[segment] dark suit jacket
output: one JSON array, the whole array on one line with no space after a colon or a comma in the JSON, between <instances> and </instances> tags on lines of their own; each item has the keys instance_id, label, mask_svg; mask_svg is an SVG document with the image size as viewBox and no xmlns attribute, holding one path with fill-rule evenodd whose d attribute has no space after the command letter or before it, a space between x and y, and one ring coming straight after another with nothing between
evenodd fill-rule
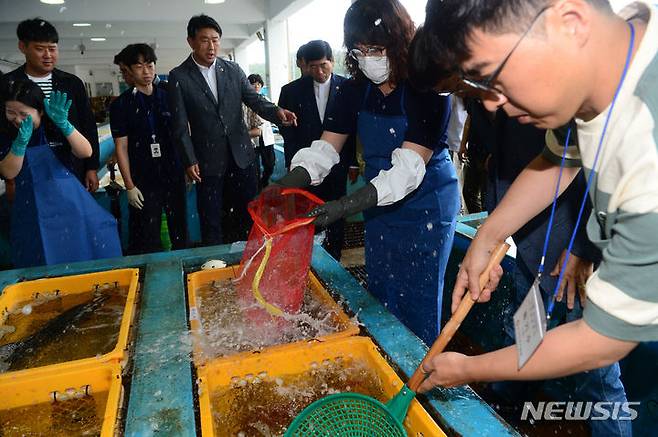
<instances>
[{"instance_id":1,"label":"dark suit jacket","mask_svg":"<svg viewBox=\"0 0 658 437\"><path fill-rule=\"evenodd\" d=\"M490 161L489 172L490 183L487 195L488 208L490 212L501 200L515 179L528 164L541 153L545 146L545 130L541 130L529 125L523 125L499 111L495 121L496 137ZM581 171L577 177L558 199L553 226L549 242L545 265L545 271L541 283L543 289L552 292L557 279L549 276L563 250L567 248L573 231L586 186L586 182ZM550 206L512 235L517 248L517 260L522 262L521 269L532 276L536 275L541 258L543 246L550 216ZM572 251L576 255L597 262L601 253L589 241L585 231L585 224L592 204L588 201ZM555 191L554 181L546 188Z\"/></svg>"},{"instance_id":2,"label":"dark suit jacket","mask_svg":"<svg viewBox=\"0 0 658 437\"><path fill-rule=\"evenodd\" d=\"M278 105L295 113L298 120L298 126L285 127L281 129L281 133L284 138L285 167L289 169L292 158L299 150L310 146L313 141L321 137L323 130L323 125L317 107L312 76L308 76L296 80L284 86L281 91ZM356 149L354 136L350 136L340 153L340 160L321 185L310 190L324 200L334 200L345 195L347 175L350 165L356 165ZM333 74L331 78L331 86L325 114L330 114L333 110L334 102L337 90L347 79L339 75Z\"/></svg>"},{"instance_id":3,"label":"dark suit jacket","mask_svg":"<svg viewBox=\"0 0 658 437\"><path fill-rule=\"evenodd\" d=\"M99 170L99 144L97 127L84 84L78 77L55 68L52 73L53 89L67 94L68 98L72 100L72 104L69 110L68 121L90 142L92 149L92 156L83 160L76 158L71 152L70 146L63 134L52 122L47 116L46 118L45 131L48 141L54 146L53 151L63 164L78 176L82 180L87 170ZM25 72L25 64L2 77L2 81L29 80Z\"/></svg>"},{"instance_id":4,"label":"dark suit jacket","mask_svg":"<svg viewBox=\"0 0 658 437\"><path fill-rule=\"evenodd\" d=\"M201 175L222 176L227 168L229 150L238 166L244 169L255 161L255 152L244 123L241 106L243 102L263 118L275 123L280 123L277 113L278 107L257 93L251 86L241 68L235 63L217 58L215 66L217 80L218 100L216 100L198 67L190 55L183 63L170 72L169 85L170 107L172 111L173 138L182 148L182 158L186 168L195 164L199 164Z\"/></svg>"}]
</instances>

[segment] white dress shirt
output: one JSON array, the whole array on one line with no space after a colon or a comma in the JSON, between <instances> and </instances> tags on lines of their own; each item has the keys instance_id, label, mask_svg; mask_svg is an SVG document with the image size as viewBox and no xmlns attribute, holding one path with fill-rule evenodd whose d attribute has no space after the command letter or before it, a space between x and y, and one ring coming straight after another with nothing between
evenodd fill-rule
<instances>
[{"instance_id":1,"label":"white dress shirt","mask_svg":"<svg viewBox=\"0 0 658 437\"><path fill-rule=\"evenodd\" d=\"M324 118L329 95L330 91L331 83L331 76L327 81L323 83L319 83L314 80L314 92L317 106L321 121L324 121Z\"/></svg>"},{"instance_id":2,"label":"white dress shirt","mask_svg":"<svg viewBox=\"0 0 658 437\"><path fill-rule=\"evenodd\" d=\"M216 100L218 100L217 81L216 73L215 69L216 63L216 59L210 67L206 67L197 63L193 55L192 58L208 85Z\"/></svg>"}]
</instances>

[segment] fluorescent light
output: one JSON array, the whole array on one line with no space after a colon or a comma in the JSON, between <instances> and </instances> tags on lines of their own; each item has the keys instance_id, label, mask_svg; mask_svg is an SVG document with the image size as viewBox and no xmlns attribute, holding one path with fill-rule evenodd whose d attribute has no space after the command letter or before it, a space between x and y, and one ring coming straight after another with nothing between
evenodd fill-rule
<instances>
[{"instance_id":1,"label":"fluorescent light","mask_svg":"<svg viewBox=\"0 0 658 437\"><path fill-rule=\"evenodd\" d=\"M92 41L97 42L101 42L106 41L106 38L102 37L93 37L89 39Z\"/></svg>"},{"instance_id":2,"label":"fluorescent light","mask_svg":"<svg viewBox=\"0 0 658 437\"><path fill-rule=\"evenodd\" d=\"M223 3L226 1L224 0L204 0L204 3L209 4L218 4Z\"/></svg>"},{"instance_id":3,"label":"fluorescent light","mask_svg":"<svg viewBox=\"0 0 658 437\"><path fill-rule=\"evenodd\" d=\"M73 23L73 27L90 27L91 25L91 23Z\"/></svg>"},{"instance_id":4,"label":"fluorescent light","mask_svg":"<svg viewBox=\"0 0 658 437\"><path fill-rule=\"evenodd\" d=\"M40 0L41 3L53 5L62 4L66 3L65 2L65 0Z\"/></svg>"}]
</instances>

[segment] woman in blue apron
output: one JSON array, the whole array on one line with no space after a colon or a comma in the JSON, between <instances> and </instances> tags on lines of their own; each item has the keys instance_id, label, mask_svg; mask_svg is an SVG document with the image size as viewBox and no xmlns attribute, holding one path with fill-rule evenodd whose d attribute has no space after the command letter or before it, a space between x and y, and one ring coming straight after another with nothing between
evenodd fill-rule
<instances>
[{"instance_id":1,"label":"woman in blue apron","mask_svg":"<svg viewBox=\"0 0 658 437\"><path fill-rule=\"evenodd\" d=\"M25 267L47 265L121 256L121 252L116 221L110 214L100 207L72 173L57 158L52 151L44 134L45 114L64 134L71 146L72 153L80 158L89 157L92 151L89 141L74 128L67 119L71 102L65 94L56 91L46 100L39 86L30 81L16 81L4 84L1 99L4 111L3 129L0 135L0 148L3 158L0 162L0 174L7 179L16 179L16 195L12 209L10 237L14 267Z\"/></svg>"},{"instance_id":2,"label":"woman in blue apron","mask_svg":"<svg viewBox=\"0 0 658 437\"><path fill-rule=\"evenodd\" d=\"M450 99L431 92L420 92L412 88L407 81L408 48L414 33L414 26L407 12L397 0L358 0L348 10L344 22L345 46L349 49L346 64L354 79L343 85L337 94L336 112L326 117L323 136L308 148L300 151L292 160L290 173L278 183L285 185L318 184L339 159L338 154L349 134L355 133L362 146L365 163L365 177L369 182L365 187L337 201L327 203L314 211L317 225L324 226L338 219L365 210L365 241L368 290L428 345L435 340L440 328L443 279L453 240L456 219L459 209L459 196L456 175L447 151L446 132L450 111Z\"/></svg>"}]
</instances>

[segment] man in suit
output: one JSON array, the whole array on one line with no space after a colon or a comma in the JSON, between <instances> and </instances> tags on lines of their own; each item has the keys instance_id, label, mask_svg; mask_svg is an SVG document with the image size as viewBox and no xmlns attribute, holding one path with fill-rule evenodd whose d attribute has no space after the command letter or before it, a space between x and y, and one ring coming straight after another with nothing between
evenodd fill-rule
<instances>
[{"instance_id":1,"label":"man in suit","mask_svg":"<svg viewBox=\"0 0 658 437\"><path fill-rule=\"evenodd\" d=\"M81 160L74 156L67 140L61 131L46 117L46 135L55 154L65 166L75 174L88 191L93 192L98 189L99 147L98 132L84 84L78 77L55 68L58 60L58 33L52 24L40 18L23 20L17 27L18 47L25 57L25 64L5 75L2 81L30 80L36 83L48 98L53 90L60 91L67 94L72 103L68 115L68 120L92 145L92 157Z\"/></svg>"},{"instance_id":2,"label":"man in suit","mask_svg":"<svg viewBox=\"0 0 658 437\"><path fill-rule=\"evenodd\" d=\"M335 94L346 78L333 73L333 57L330 45L326 41L316 40L303 45L303 54L308 70L308 75L290 83L282 88L278 105L296 113L298 118L298 126L281 129L284 141L285 166L289 169L292 158L300 149L309 147L311 143L321 137L325 115L332 111ZM358 174L355 164L351 173L350 168L355 162L355 137L350 137L340 153L340 162L319 186L310 188L312 192L325 201L337 200L345 195L348 171L353 182ZM328 227L325 248L335 259L339 261L344 238L344 220L339 220Z\"/></svg>"},{"instance_id":3,"label":"man in suit","mask_svg":"<svg viewBox=\"0 0 658 437\"><path fill-rule=\"evenodd\" d=\"M242 102L266 120L282 125L296 123L295 115L289 111L282 110L258 94L250 85L242 69L235 63L218 58L222 33L221 26L212 18L205 15L191 17L187 27L187 40L193 53L179 66L171 71L169 78L173 131L174 140L181 145L184 164L188 178L197 183L197 203L200 219L203 245L213 245L246 239L251 222L246 208L247 204L257 193L256 155L242 117ZM230 220L235 224L228 230L222 223L222 211L228 212Z\"/></svg>"}]
</instances>

